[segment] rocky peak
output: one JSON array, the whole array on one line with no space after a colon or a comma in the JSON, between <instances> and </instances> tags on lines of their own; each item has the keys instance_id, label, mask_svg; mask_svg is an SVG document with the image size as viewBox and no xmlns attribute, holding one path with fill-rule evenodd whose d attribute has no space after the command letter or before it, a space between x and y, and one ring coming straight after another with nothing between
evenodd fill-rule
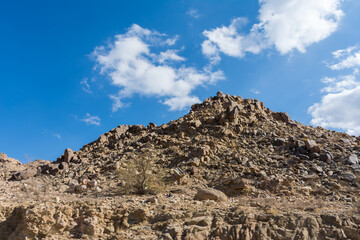
<instances>
[{"instance_id":1,"label":"rocky peak","mask_svg":"<svg viewBox=\"0 0 360 240\"><path fill-rule=\"evenodd\" d=\"M19 216L20 222L15 231L5 236L55 237L94 239L135 239L327 239L360 239L360 221L358 204L360 183L360 138L318 127L307 126L292 120L287 113L271 111L256 99L247 99L218 92L216 96L207 98L201 103L193 105L189 114L157 127L153 122L146 125L121 125L103 134L95 141L85 145L77 152L69 148L54 162L41 162L21 165L21 171L12 172L11 182L7 181L6 185L15 188L22 184L23 191L16 190L9 198L15 198L26 192L29 201L40 195L32 196L37 188L27 190L30 183L36 182L36 186L43 186L48 195L59 197L46 202L50 206L23 207L19 210L13 210L13 215L6 215L8 219ZM163 186L162 193L151 195L120 194L118 189L134 179L121 180L120 173L129 177L128 171L140 158L153 163L145 172L160 177L163 170L170 184ZM11 231L16 227L5 224L0 225L0 231ZM42 230L31 222L41 222ZM0 162L7 157L0 154ZM46 221L38 220L46 214ZM52 229L52 234L42 229ZM133 179L138 177L136 169Z\"/></svg>"}]
</instances>

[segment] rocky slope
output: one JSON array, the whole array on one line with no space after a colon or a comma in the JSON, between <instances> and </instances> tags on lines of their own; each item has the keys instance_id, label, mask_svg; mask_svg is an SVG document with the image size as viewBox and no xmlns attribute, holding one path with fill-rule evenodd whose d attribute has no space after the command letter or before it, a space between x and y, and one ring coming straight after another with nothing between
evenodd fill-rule
<instances>
[{"instance_id":1,"label":"rocky slope","mask_svg":"<svg viewBox=\"0 0 360 240\"><path fill-rule=\"evenodd\" d=\"M200 239L360 239L359 171L360 138L318 127L314 128L291 120L286 113L274 112L264 107L263 103L253 99L244 99L219 92L217 96L208 98L201 104L194 104L190 113L181 118L159 126L151 123L147 126L137 125L129 126L121 125L102 135L95 141L76 152L69 149L54 162L40 160L24 165L4 155L0 155L0 175L3 179L0 183L1 200L0 209L0 239ZM158 191L140 195L122 191L127 183L141 176L136 170L133 177L127 174L133 166L132 162L152 163L145 173L167 179L158 184Z\"/></svg>"}]
</instances>

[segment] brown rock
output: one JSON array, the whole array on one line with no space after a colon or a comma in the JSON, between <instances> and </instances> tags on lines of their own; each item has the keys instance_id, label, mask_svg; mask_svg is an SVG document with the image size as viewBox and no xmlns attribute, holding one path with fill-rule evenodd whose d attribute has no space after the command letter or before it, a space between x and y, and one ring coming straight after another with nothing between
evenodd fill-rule
<instances>
[{"instance_id":1,"label":"brown rock","mask_svg":"<svg viewBox=\"0 0 360 240\"><path fill-rule=\"evenodd\" d=\"M307 140L306 139L305 144L306 149L312 153L320 153L321 149L320 151L320 148L314 140Z\"/></svg>"},{"instance_id":2,"label":"brown rock","mask_svg":"<svg viewBox=\"0 0 360 240\"><path fill-rule=\"evenodd\" d=\"M228 198L224 193L218 190L211 188L198 188L197 194L196 195L194 199L197 200L209 200L222 201L226 201Z\"/></svg>"},{"instance_id":3,"label":"brown rock","mask_svg":"<svg viewBox=\"0 0 360 240\"><path fill-rule=\"evenodd\" d=\"M74 155L73 151L69 148L67 148L66 150L65 148L64 157L64 161L66 162L70 162Z\"/></svg>"}]
</instances>

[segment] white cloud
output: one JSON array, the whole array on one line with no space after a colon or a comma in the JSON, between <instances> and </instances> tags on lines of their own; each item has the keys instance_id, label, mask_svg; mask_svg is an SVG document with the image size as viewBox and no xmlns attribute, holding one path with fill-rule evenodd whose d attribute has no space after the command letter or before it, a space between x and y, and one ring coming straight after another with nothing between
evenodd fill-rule
<instances>
[{"instance_id":1,"label":"white cloud","mask_svg":"<svg viewBox=\"0 0 360 240\"><path fill-rule=\"evenodd\" d=\"M83 78L80 83L82 86L82 90L90 94L92 94L92 92L90 86L88 82L88 78Z\"/></svg>"},{"instance_id":2,"label":"white cloud","mask_svg":"<svg viewBox=\"0 0 360 240\"><path fill-rule=\"evenodd\" d=\"M360 50L355 47L348 47L350 48L338 50L334 52L333 53L334 58L338 60L340 60L341 61L335 64L329 66L333 70L339 70L351 68L358 67L360 66Z\"/></svg>"},{"instance_id":3,"label":"white cloud","mask_svg":"<svg viewBox=\"0 0 360 240\"><path fill-rule=\"evenodd\" d=\"M57 133L53 133L53 136L57 138L57 139L61 139L61 135Z\"/></svg>"},{"instance_id":4,"label":"white cloud","mask_svg":"<svg viewBox=\"0 0 360 240\"><path fill-rule=\"evenodd\" d=\"M335 128L343 130L352 135L360 135L360 82L358 78L358 74L359 72L356 64L346 64L352 61L345 61L353 56L354 47L344 49L333 52L333 58L339 62L328 67L334 70L342 70L346 68L351 68L353 72L347 75L341 75L332 78L326 77L321 80L327 85L320 91L326 93L322 98L320 103L316 103L310 107L308 111L312 117L311 123L318 126Z\"/></svg>"},{"instance_id":5,"label":"white cloud","mask_svg":"<svg viewBox=\"0 0 360 240\"><path fill-rule=\"evenodd\" d=\"M193 67L178 66L179 62L185 61L185 59L177 54L178 50L174 49L167 49L155 54L154 49L169 47L175 43L177 38L169 38L164 34L142 28L134 23L125 34L116 35L113 43L106 47L97 47L93 53L95 60L99 67L102 74L107 74L110 78L113 85L119 88L119 92L110 96L113 101L113 112L124 106L123 99L131 97L136 94L160 98L162 103L168 105L171 110L181 110L190 105L199 101L197 97L192 95L192 91L196 88L200 86L213 83L220 79L224 79L222 71L212 72L208 69L199 70Z\"/></svg>"},{"instance_id":6,"label":"white cloud","mask_svg":"<svg viewBox=\"0 0 360 240\"><path fill-rule=\"evenodd\" d=\"M229 56L243 58L247 52L257 54L262 50L273 46L282 54L286 54L296 49L302 53L306 51L306 47L314 43L316 43L328 37L337 30L340 21L343 14L340 8L341 0L259 0L260 6L258 19L259 23L253 25L249 33L240 33L240 27L244 22L242 18L237 18L228 26L219 27L208 31L204 31L203 34L207 39L202 43L202 50L204 54L211 59L219 59L219 54L222 53Z\"/></svg>"},{"instance_id":7,"label":"white cloud","mask_svg":"<svg viewBox=\"0 0 360 240\"><path fill-rule=\"evenodd\" d=\"M322 97L321 102L315 104L309 108L309 112L312 116L311 124L318 125L324 127L329 127L341 129L352 135L360 135L360 125L359 121L360 117L360 110L359 106L360 100L360 88L359 83L356 87L333 93L330 93Z\"/></svg>"},{"instance_id":8,"label":"white cloud","mask_svg":"<svg viewBox=\"0 0 360 240\"><path fill-rule=\"evenodd\" d=\"M193 8L189 9L186 13L190 16L196 19L200 17L199 11L196 9L191 9Z\"/></svg>"},{"instance_id":9,"label":"white cloud","mask_svg":"<svg viewBox=\"0 0 360 240\"><path fill-rule=\"evenodd\" d=\"M354 75L347 75L343 76L339 76L336 80L336 78L332 78L326 82L329 85L327 86L320 91L322 92L335 93L342 92L346 90L350 90L360 85L360 83L356 80L356 76Z\"/></svg>"},{"instance_id":10,"label":"white cloud","mask_svg":"<svg viewBox=\"0 0 360 240\"><path fill-rule=\"evenodd\" d=\"M97 116L92 116L88 113L85 114L87 115L83 118L79 120L83 122L84 122L88 125L94 125L99 126L100 124L101 119Z\"/></svg>"},{"instance_id":11,"label":"white cloud","mask_svg":"<svg viewBox=\"0 0 360 240\"><path fill-rule=\"evenodd\" d=\"M61 139L61 135L58 133L52 131L48 129L43 129L42 131L44 135L51 136L52 136L58 139Z\"/></svg>"},{"instance_id":12,"label":"white cloud","mask_svg":"<svg viewBox=\"0 0 360 240\"><path fill-rule=\"evenodd\" d=\"M203 33L203 35L208 38L202 44L202 51L204 55L211 59L212 63L217 63L220 59L220 52L221 52L229 56L242 58L247 52L250 52L256 54L260 52L266 45L261 37L257 32L253 31L247 35L243 35L239 34L238 30L248 21L243 18L235 18L229 26L224 26L213 29L208 31L206 29Z\"/></svg>"},{"instance_id":13,"label":"white cloud","mask_svg":"<svg viewBox=\"0 0 360 240\"><path fill-rule=\"evenodd\" d=\"M159 52L161 53L158 55L154 55L154 60L161 64L166 62L177 61L185 61L185 58L181 57L182 56L177 55L178 50L169 49L163 52Z\"/></svg>"},{"instance_id":14,"label":"white cloud","mask_svg":"<svg viewBox=\"0 0 360 240\"><path fill-rule=\"evenodd\" d=\"M260 91L256 89L252 89L249 91L257 95L260 94Z\"/></svg>"}]
</instances>

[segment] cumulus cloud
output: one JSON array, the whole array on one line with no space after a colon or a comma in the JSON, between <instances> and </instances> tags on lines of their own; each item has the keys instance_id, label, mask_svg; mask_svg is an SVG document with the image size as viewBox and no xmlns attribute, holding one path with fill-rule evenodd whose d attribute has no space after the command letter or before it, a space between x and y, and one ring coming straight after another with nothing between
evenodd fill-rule
<instances>
[{"instance_id":1,"label":"cumulus cloud","mask_svg":"<svg viewBox=\"0 0 360 240\"><path fill-rule=\"evenodd\" d=\"M306 47L314 43L316 43L328 37L337 30L340 21L343 15L343 13L340 7L341 0L259 0L260 5L259 16L258 15L259 22L253 25L249 33L242 33L241 30L245 19L239 18L234 19L229 26L224 26L209 30L204 31L203 34L207 39L202 43L202 52L213 61L215 60L219 61L219 55L222 53L229 56L241 58L248 52L256 54L267 48L274 47L282 54L287 54L295 49L303 53L306 51Z\"/></svg>"},{"instance_id":2,"label":"cumulus cloud","mask_svg":"<svg viewBox=\"0 0 360 240\"><path fill-rule=\"evenodd\" d=\"M97 116L93 116L88 113L85 114L87 115L83 118L79 120L86 123L86 125L94 125L99 126L101 121L101 119Z\"/></svg>"},{"instance_id":3,"label":"cumulus cloud","mask_svg":"<svg viewBox=\"0 0 360 240\"><path fill-rule=\"evenodd\" d=\"M202 53L209 58L210 58L212 63L217 63L220 59L220 53L224 53L225 55L242 58L247 52L258 54L266 45L265 41L259 33L255 31L251 31L251 33L247 35L239 33L240 28L248 21L243 18L235 18L229 26L224 26L213 29L208 31L206 30L202 33L207 39L202 44Z\"/></svg>"},{"instance_id":4,"label":"cumulus cloud","mask_svg":"<svg viewBox=\"0 0 360 240\"><path fill-rule=\"evenodd\" d=\"M360 121L359 123L360 115L360 84L357 66L357 64L344 64L345 62L350 63L346 59L352 58L355 48L351 47L343 50L339 50L333 53L334 59L337 63L328 66L333 70L342 70L346 68L351 68L352 72L351 74L344 75L340 75L337 77L326 77L321 80L327 85L320 91L326 94L323 95L320 103L316 103L310 107L308 111L312 117L311 123L318 126L335 128L343 130L352 135L360 135Z\"/></svg>"},{"instance_id":5,"label":"cumulus cloud","mask_svg":"<svg viewBox=\"0 0 360 240\"><path fill-rule=\"evenodd\" d=\"M315 104L309 108L309 112L312 116L311 123L319 126L336 128L345 130L348 133L352 135L360 135L360 126L359 122L360 116L360 110L359 106L360 100L360 84L358 83L355 87L346 89L339 92L331 93L327 94L321 98L321 102Z\"/></svg>"},{"instance_id":6,"label":"cumulus cloud","mask_svg":"<svg viewBox=\"0 0 360 240\"><path fill-rule=\"evenodd\" d=\"M331 65L330 66L331 69L335 70L339 70L352 68L360 66L360 50L356 47L349 47L349 48L338 50L334 52L333 53L334 58L339 61L338 63Z\"/></svg>"},{"instance_id":7,"label":"cumulus cloud","mask_svg":"<svg viewBox=\"0 0 360 240\"><path fill-rule=\"evenodd\" d=\"M211 84L224 77L221 71L213 72L208 69L197 69L193 67L188 67L182 64L186 59L178 55L179 50L168 48L175 44L177 37L173 38L169 38L164 34L146 29L134 24L128 30L125 34L116 35L114 42L107 46L97 47L93 53L94 58L102 74L108 75L113 85L119 88L118 93L110 96L113 101L113 112L124 106L123 99L132 97L135 93L149 97L152 96L159 98L162 103L169 106L171 110L181 110L190 105L200 101L198 98L191 93L196 88L207 84Z\"/></svg>"}]
</instances>

